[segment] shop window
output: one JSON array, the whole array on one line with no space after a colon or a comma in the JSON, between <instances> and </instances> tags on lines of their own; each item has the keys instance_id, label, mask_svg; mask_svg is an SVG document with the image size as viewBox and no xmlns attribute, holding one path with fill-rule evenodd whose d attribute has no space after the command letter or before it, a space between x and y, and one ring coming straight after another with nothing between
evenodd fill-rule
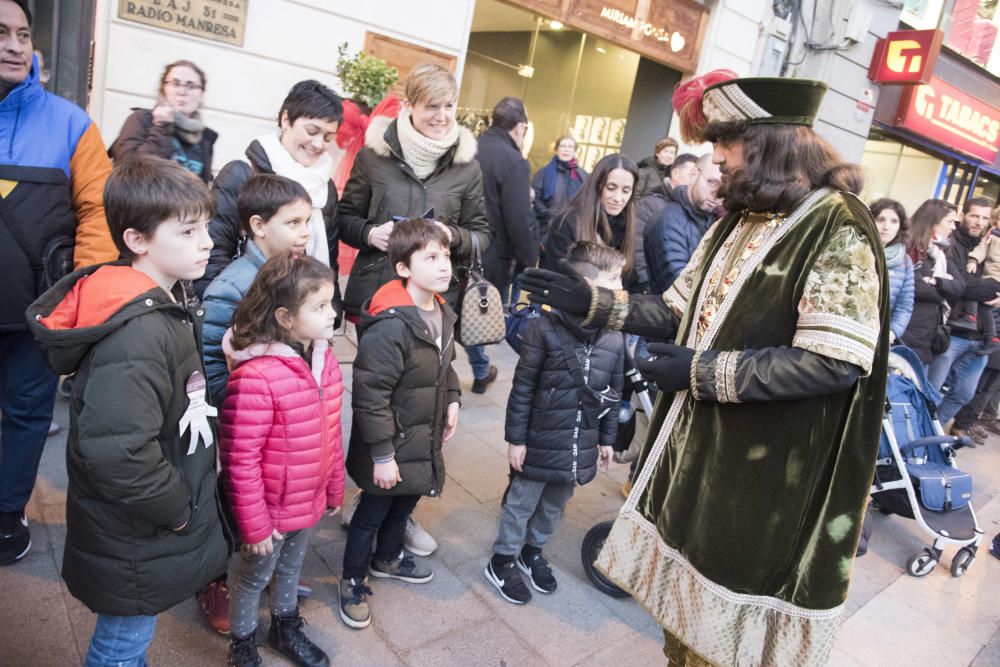
<instances>
[{"instance_id":1,"label":"shop window","mask_svg":"<svg viewBox=\"0 0 1000 667\"><path fill-rule=\"evenodd\" d=\"M903 23L915 29L928 29L941 28L945 33L945 45L996 75L1000 75L1000 13L997 0L926 0L905 0L901 19Z\"/></svg>"}]
</instances>

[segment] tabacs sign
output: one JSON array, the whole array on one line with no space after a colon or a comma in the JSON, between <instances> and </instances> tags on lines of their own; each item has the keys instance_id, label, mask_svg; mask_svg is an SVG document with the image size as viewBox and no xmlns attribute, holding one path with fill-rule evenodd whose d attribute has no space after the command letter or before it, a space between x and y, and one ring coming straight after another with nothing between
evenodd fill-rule
<instances>
[{"instance_id":1,"label":"tabacs sign","mask_svg":"<svg viewBox=\"0 0 1000 667\"><path fill-rule=\"evenodd\" d=\"M886 37L879 40L875 48L869 70L869 79L879 84L907 84L926 83L930 81L943 39L943 33L939 30L903 30L889 33Z\"/></svg>"},{"instance_id":2,"label":"tabacs sign","mask_svg":"<svg viewBox=\"0 0 1000 667\"><path fill-rule=\"evenodd\" d=\"M244 41L245 29L249 0L119 0L118 13L119 18L173 31L196 36L211 40L242 46Z\"/></svg>"},{"instance_id":3,"label":"tabacs sign","mask_svg":"<svg viewBox=\"0 0 1000 667\"><path fill-rule=\"evenodd\" d=\"M916 86L906 92L901 100L895 125L929 138L938 143L992 164L1000 153L1000 109L971 96L933 76L929 84Z\"/></svg>"}]
</instances>

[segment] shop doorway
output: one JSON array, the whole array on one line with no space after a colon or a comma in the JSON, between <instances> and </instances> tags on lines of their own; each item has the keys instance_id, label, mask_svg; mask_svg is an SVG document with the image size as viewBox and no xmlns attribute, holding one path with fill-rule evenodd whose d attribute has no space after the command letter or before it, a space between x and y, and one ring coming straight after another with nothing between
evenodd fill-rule
<instances>
[{"instance_id":1,"label":"shop doorway","mask_svg":"<svg viewBox=\"0 0 1000 667\"><path fill-rule=\"evenodd\" d=\"M29 0L28 4L33 16L33 42L36 51L40 52L43 65L40 74L46 89L87 109L92 79L92 53L96 0Z\"/></svg>"},{"instance_id":2,"label":"shop doorway","mask_svg":"<svg viewBox=\"0 0 1000 667\"><path fill-rule=\"evenodd\" d=\"M588 34L564 28L554 21L492 0L482 0L476 5L459 100L459 120L478 134L488 126L491 107L505 95L524 99L532 125L525 153L535 171L551 159L555 138L570 133L578 140L577 160L587 172L607 153L624 152L637 161L651 154L656 141L667 133L671 117L670 98L681 73L609 41Z\"/></svg>"}]
</instances>

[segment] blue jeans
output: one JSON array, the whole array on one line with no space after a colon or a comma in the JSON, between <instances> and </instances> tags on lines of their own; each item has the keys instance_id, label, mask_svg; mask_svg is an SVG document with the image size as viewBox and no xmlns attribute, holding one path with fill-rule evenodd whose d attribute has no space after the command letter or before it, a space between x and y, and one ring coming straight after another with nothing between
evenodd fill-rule
<instances>
[{"instance_id":1,"label":"blue jeans","mask_svg":"<svg viewBox=\"0 0 1000 667\"><path fill-rule=\"evenodd\" d=\"M951 420L974 396L980 377L988 362L988 356L975 353L983 348L980 340L951 336L949 349L931 361L928 381L940 391L942 386L947 384L949 390L940 403L938 410L938 418L942 425Z\"/></svg>"},{"instance_id":2,"label":"blue jeans","mask_svg":"<svg viewBox=\"0 0 1000 667\"><path fill-rule=\"evenodd\" d=\"M32 493L43 449L52 419L58 376L49 366L44 354L28 331L0 332L0 449L0 512L23 511Z\"/></svg>"},{"instance_id":3,"label":"blue jeans","mask_svg":"<svg viewBox=\"0 0 1000 667\"><path fill-rule=\"evenodd\" d=\"M157 622L157 616L118 616L99 614L85 661L84 667L145 667L147 663L145 658L147 649L153 638Z\"/></svg>"},{"instance_id":4,"label":"blue jeans","mask_svg":"<svg viewBox=\"0 0 1000 667\"><path fill-rule=\"evenodd\" d=\"M485 346L473 346L465 348L471 366L473 371L473 375L475 379L485 379L489 374L490 361L485 351Z\"/></svg>"}]
</instances>

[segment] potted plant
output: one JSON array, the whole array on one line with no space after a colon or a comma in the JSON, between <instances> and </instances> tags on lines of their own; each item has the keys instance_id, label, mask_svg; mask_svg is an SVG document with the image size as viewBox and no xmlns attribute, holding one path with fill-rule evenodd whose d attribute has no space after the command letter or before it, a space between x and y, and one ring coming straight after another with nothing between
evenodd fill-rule
<instances>
[{"instance_id":1,"label":"potted plant","mask_svg":"<svg viewBox=\"0 0 1000 667\"><path fill-rule=\"evenodd\" d=\"M360 107L362 112L367 115L385 96L390 88L395 85L398 79L398 71L380 58L359 51L352 58L348 52L348 43L344 42L338 49L339 56L336 69L343 90Z\"/></svg>"}]
</instances>

